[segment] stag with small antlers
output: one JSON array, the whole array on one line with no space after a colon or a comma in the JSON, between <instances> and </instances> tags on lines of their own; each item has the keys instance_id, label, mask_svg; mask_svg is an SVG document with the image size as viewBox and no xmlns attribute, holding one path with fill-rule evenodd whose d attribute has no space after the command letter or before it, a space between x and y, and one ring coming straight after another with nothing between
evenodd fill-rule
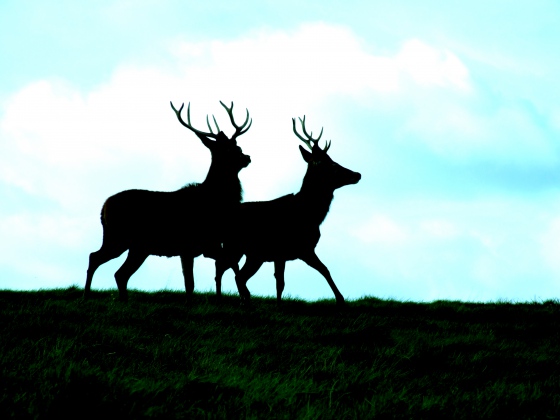
<instances>
[{"instance_id":1,"label":"stag with small antlers","mask_svg":"<svg viewBox=\"0 0 560 420\"><path fill-rule=\"evenodd\" d=\"M252 123L247 109L245 122L240 126L235 123L233 113L233 101L229 107L220 101L228 114L236 132L229 138L221 131L214 117L217 133L213 131L207 116L207 123L210 133L194 129L190 120L190 102L187 111L187 123L181 116L184 104L178 110L170 103L180 123L194 133L211 152L211 163L206 179L201 183L194 183L172 192L159 192L143 190L128 190L109 197L102 206L101 219L103 230L103 241L100 249L90 254L84 296L89 296L93 275L99 266L128 250L128 257L115 274L120 300L127 301L127 286L129 279L150 255L167 256L180 256L188 301L192 299L194 288L193 266L194 258L202 254L215 258L220 254L225 220L223 214L227 214L242 201L242 190L238 173L250 164L250 157L244 154L235 139L249 130Z\"/></svg>"},{"instance_id":2,"label":"stag with small antlers","mask_svg":"<svg viewBox=\"0 0 560 420\"><path fill-rule=\"evenodd\" d=\"M300 120L304 136L300 135L296 128L296 121L292 118L294 134L306 144L310 152L300 146L300 152L307 165L307 169L300 191L296 194L287 195L271 201L242 203L238 207L234 217L235 222L229 224L223 245L223 258L216 259L216 283L218 296L220 294L222 274L230 267L236 268L242 255L246 255L245 264L236 275L236 283L243 303L248 304L251 296L246 283L266 261L274 262L277 291L277 302L280 303L285 284L284 275L286 261L300 259L323 275L334 293L337 304L344 304L344 299L334 282L327 268L316 255L315 249L320 237L320 226L328 213L334 194L334 190L343 186L357 183L361 178L360 174L345 168L332 160L327 153L330 146L330 142L322 149L318 144L323 132L315 139L306 131L305 118Z\"/></svg>"}]
</instances>

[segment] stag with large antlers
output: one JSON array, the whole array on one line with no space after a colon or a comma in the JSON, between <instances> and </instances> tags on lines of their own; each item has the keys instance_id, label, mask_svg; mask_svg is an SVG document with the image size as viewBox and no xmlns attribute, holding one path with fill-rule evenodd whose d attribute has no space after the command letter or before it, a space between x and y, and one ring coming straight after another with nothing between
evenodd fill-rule
<instances>
[{"instance_id":1,"label":"stag with large antlers","mask_svg":"<svg viewBox=\"0 0 560 420\"><path fill-rule=\"evenodd\" d=\"M344 304L344 299L334 282L327 268L316 255L315 249L320 237L320 226L328 213L334 194L334 190L343 186L356 183L362 178L360 174L345 168L332 160L327 153L330 146L328 141L323 149L318 146L322 133L315 139L306 131L305 118L300 119L304 137L297 132L295 119L292 119L294 134L308 146L310 152L300 146L300 152L307 165L307 169L300 191L296 194L287 195L271 201L241 203L235 214L235 222L228 225L227 232L223 246L224 256L216 260L216 282L218 295L220 294L222 274L230 267L236 268L241 256L246 254L246 263L236 275L236 282L243 303L249 303L250 295L246 283L266 261L274 262L277 291L277 300L280 304L284 285L284 273L286 261L300 259L323 275L334 293L337 304Z\"/></svg>"},{"instance_id":2,"label":"stag with large antlers","mask_svg":"<svg viewBox=\"0 0 560 420\"><path fill-rule=\"evenodd\" d=\"M236 132L229 139L220 129L214 117L217 133L213 131L207 116L207 122L210 132L204 132L193 128L190 119L190 103L187 109L187 123L181 116L184 104L178 110L170 103L180 123L194 133L211 152L211 163L206 179L201 183L194 183L172 192L159 192L143 190L128 190L109 197L102 206L101 219L103 230L103 241L100 249L90 254L84 297L89 295L94 273L99 266L128 250L128 256L115 275L120 300L127 300L127 283L149 255L168 256L180 256L188 301L192 298L194 287L193 265L194 258L202 254L216 258L220 253L225 220L224 216L242 201L242 190L238 173L250 164L250 156L243 154L235 139L250 129L252 122L247 111L245 122L240 126L235 123L233 113L233 101L230 107L220 102L225 109Z\"/></svg>"}]
</instances>

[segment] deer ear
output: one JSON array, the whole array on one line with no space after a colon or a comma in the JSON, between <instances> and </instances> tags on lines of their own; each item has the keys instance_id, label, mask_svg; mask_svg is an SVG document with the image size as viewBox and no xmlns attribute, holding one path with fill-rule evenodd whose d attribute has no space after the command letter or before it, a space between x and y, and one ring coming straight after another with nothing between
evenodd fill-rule
<instances>
[{"instance_id":1,"label":"deer ear","mask_svg":"<svg viewBox=\"0 0 560 420\"><path fill-rule=\"evenodd\" d=\"M312 160L312 154L306 150L300 145L299 148L303 158L307 163L310 163Z\"/></svg>"},{"instance_id":2,"label":"deer ear","mask_svg":"<svg viewBox=\"0 0 560 420\"><path fill-rule=\"evenodd\" d=\"M215 141L210 139L203 135L198 133L195 133L206 147L211 150L212 150L215 143Z\"/></svg>"}]
</instances>

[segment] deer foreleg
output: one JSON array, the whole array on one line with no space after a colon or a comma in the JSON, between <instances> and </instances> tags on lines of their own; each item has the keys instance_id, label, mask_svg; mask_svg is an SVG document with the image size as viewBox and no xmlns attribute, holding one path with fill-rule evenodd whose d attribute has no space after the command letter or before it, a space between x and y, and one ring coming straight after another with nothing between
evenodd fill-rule
<instances>
[{"instance_id":1,"label":"deer foreleg","mask_svg":"<svg viewBox=\"0 0 560 420\"><path fill-rule=\"evenodd\" d=\"M285 267L286 261L282 260L278 260L280 261L275 261L275 268L274 275L276 279L277 302L278 305L280 305L285 284L284 277Z\"/></svg>"},{"instance_id":2,"label":"deer foreleg","mask_svg":"<svg viewBox=\"0 0 560 420\"><path fill-rule=\"evenodd\" d=\"M215 277L216 287L216 294L218 299L221 299L221 293L222 277L225 271L228 269L227 264L224 259L218 258L220 259L216 259L215 264L216 273Z\"/></svg>"},{"instance_id":3,"label":"deer foreleg","mask_svg":"<svg viewBox=\"0 0 560 420\"><path fill-rule=\"evenodd\" d=\"M340 305L344 303L344 298L338 289L332 278L328 269L320 260L314 252L303 257L299 258L306 263L311 267L315 269L325 277L334 294L336 299L336 303Z\"/></svg>"},{"instance_id":4,"label":"deer foreleg","mask_svg":"<svg viewBox=\"0 0 560 420\"><path fill-rule=\"evenodd\" d=\"M263 261L258 259L252 258L248 255L244 265L239 272L235 277L236 282L238 289L242 302L248 304L250 299L250 293L246 285L247 281L255 274L262 265Z\"/></svg>"},{"instance_id":5,"label":"deer foreleg","mask_svg":"<svg viewBox=\"0 0 560 420\"><path fill-rule=\"evenodd\" d=\"M194 291L194 275L193 271L194 267L194 259L192 256L180 255L181 262L183 275L184 277L185 289L187 297L187 302L192 302Z\"/></svg>"}]
</instances>

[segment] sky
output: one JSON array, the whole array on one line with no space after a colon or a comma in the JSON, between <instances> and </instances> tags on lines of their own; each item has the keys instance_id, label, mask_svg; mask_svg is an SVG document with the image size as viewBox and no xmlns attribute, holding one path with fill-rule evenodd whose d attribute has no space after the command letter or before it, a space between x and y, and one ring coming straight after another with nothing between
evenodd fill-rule
<instances>
[{"instance_id":1,"label":"sky","mask_svg":"<svg viewBox=\"0 0 560 420\"><path fill-rule=\"evenodd\" d=\"M306 169L290 119L306 115L307 127L333 142L328 154L339 164L362 174L360 183L337 189L316 250L347 300L369 296L410 301L456 300L469 301L539 301L560 298L560 59L560 3L553 1L422 1L214 1L144 0L134 1L58 2L1 0L0 5L0 289L27 290L84 285L89 253L99 249L103 233L98 214L105 199L117 192L134 188L172 192L188 183L204 181L211 154L194 135L179 124L168 103L191 103L192 124L204 130L206 114L214 114L227 135L234 132L219 101L233 102L236 119L241 122L248 108L254 125L237 142L253 162L240 172L245 201L269 200L298 191ZM130 290L184 290L179 258L151 257L129 280ZM285 296L314 300L334 297L322 276L300 261L287 263ZM273 265L267 262L247 285L254 295L275 296ZM214 290L214 261L200 257L195 260L195 284L198 291ZM100 267L93 278L93 289L117 289L113 276L127 254ZM237 292L232 271L224 276L224 291Z\"/></svg>"}]
</instances>

